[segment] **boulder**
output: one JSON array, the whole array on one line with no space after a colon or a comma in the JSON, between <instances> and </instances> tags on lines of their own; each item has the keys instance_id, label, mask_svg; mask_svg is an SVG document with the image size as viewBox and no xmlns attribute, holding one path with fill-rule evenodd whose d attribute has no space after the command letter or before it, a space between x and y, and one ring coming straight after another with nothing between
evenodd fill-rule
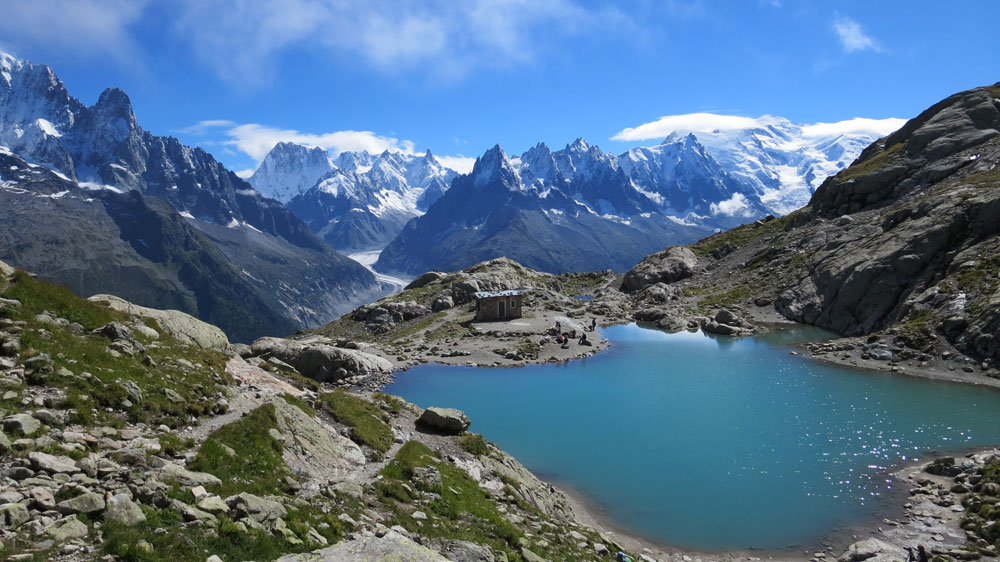
<instances>
[{"instance_id":1,"label":"boulder","mask_svg":"<svg viewBox=\"0 0 1000 562\"><path fill-rule=\"evenodd\" d=\"M56 542L62 542L67 540L85 537L89 532L88 526L73 515L59 520L48 526L43 532Z\"/></svg>"},{"instance_id":2,"label":"boulder","mask_svg":"<svg viewBox=\"0 0 1000 562\"><path fill-rule=\"evenodd\" d=\"M171 499L169 504L172 509L181 513L183 519L188 522L192 522L196 521L212 523L217 521L216 517L209 513L184 503L175 499Z\"/></svg>"},{"instance_id":3,"label":"boulder","mask_svg":"<svg viewBox=\"0 0 1000 562\"><path fill-rule=\"evenodd\" d=\"M31 436L41 429L42 425L40 421L30 415L21 413L8 416L3 419L3 425L5 430L14 434L18 434L26 436Z\"/></svg>"},{"instance_id":4,"label":"boulder","mask_svg":"<svg viewBox=\"0 0 1000 562\"><path fill-rule=\"evenodd\" d=\"M450 434L457 434L466 430L471 424L469 418L460 410L449 408L430 407L425 410L417 421L418 424L437 431Z\"/></svg>"},{"instance_id":5,"label":"boulder","mask_svg":"<svg viewBox=\"0 0 1000 562\"><path fill-rule=\"evenodd\" d=\"M121 323L116 321L113 321L93 331L93 334L102 336L111 340L123 340L132 341L135 339L132 330L128 327Z\"/></svg>"},{"instance_id":6,"label":"boulder","mask_svg":"<svg viewBox=\"0 0 1000 562\"><path fill-rule=\"evenodd\" d=\"M61 502L56 505L56 510L64 514L91 513L101 511L105 509L106 505L103 495L95 492L88 492Z\"/></svg>"},{"instance_id":7,"label":"boulder","mask_svg":"<svg viewBox=\"0 0 1000 562\"><path fill-rule=\"evenodd\" d=\"M88 300L105 304L114 310L118 310L132 315L155 320L162 330L184 343L191 344L207 349L225 350L229 344L228 339L222 330L210 324L201 321L185 313L175 310L160 310L139 306L114 296L101 294L92 296Z\"/></svg>"},{"instance_id":8,"label":"boulder","mask_svg":"<svg viewBox=\"0 0 1000 562\"><path fill-rule=\"evenodd\" d=\"M156 475L160 480L175 481L182 485L191 487L198 486L221 485L221 480L217 477L208 473L191 471L171 462L167 462L156 471Z\"/></svg>"},{"instance_id":9,"label":"boulder","mask_svg":"<svg viewBox=\"0 0 1000 562\"><path fill-rule=\"evenodd\" d=\"M445 274L435 271L429 271L419 276L404 287L404 290L414 289L423 287L431 283L444 278Z\"/></svg>"},{"instance_id":10,"label":"boulder","mask_svg":"<svg viewBox=\"0 0 1000 562\"><path fill-rule=\"evenodd\" d=\"M28 521L30 517L29 512L26 506L20 503L9 503L0 505L0 529L9 530L13 530L17 528Z\"/></svg>"},{"instance_id":11,"label":"boulder","mask_svg":"<svg viewBox=\"0 0 1000 562\"><path fill-rule=\"evenodd\" d=\"M380 374L392 372L392 362L378 356L361 351L336 347L325 343L295 341L269 337L257 339L251 346L255 356L275 357L291 365L304 376L322 382L327 382L350 376L375 373Z\"/></svg>"},{"instance_id":12,"label":"boulder","mask_svg":"<svg viewBox=\"0 0 1000 562\"><path fill-rule=\"evenodd\" d=\"M731 326L740 327L745 326L745 321L740 317L728 309L721 309L716 314L714 318L716 322L723 324L727 324Z\"/></svg>"},{"instance_id":13,"label":"boulder","mask_svg":"<svg viewBox=\"0 0 1000 562\"><path fill-rule=\"evenodd\" d=\"M627 293L641 290L650 285L657 283L672 283L691 276L698 261L697 257L689 248L675 246L646 257L635 267L624 275L622 287Z\"/></svg>"},{"instance_id":14,"label":"boulder","mask_svg":"<svg viewBox=\"0 0 1000 562\"><path fill-rule=\"evenodd\" d=\"M438 312L442 310L450 309L454 306L454 302L452 298L448 296L443 296L435 299L432 303L431 308L432 312Z\"/></svg>"},{"instance_id":15,"label":"boulder","mask_svg":"<svg viewBox=\"0 0 1000 562\"><path fill-rule=\"evenodd\" d=\"M283 505L275 501L265 499L255 495L244 492L234 496L229 497L224 500L236 519L248 518L257 523L273 522L286 516L287 512Z\"/></svg>"},{"instance_id":16,"label":"boulder","mask_svg":"<svg viewBox=\"0 0 1000 562\"><path fill-rule=\"evenodd\" d=\"M905 553L901 548L894 545L878 539L870 538L855 543L849 546L847 550L837 558L838 562L861 562L867 560L874 562L887 562L891 560L902 559L906 558Z\"/></svg>"},{"instance_id":17,"label":"boulder","mask_svg":"<svg viewBox=\"0 0 1000 562\"><path fill-rule=\"evenodd\" d=\"M140 506L132 500L128 494L121 493L115 495L108 499L104 515L105 521L114 521L131 526L147 520Z\"/></svg>"},{"instance_id":18,"label":"boulder","mask_svg":"<svg viewBox=\"0 0 1000 562\"><path fill-rule=\"evenodd\" d=\"M13 276L15 272L14 268L8 264L0 260L0 275L7 277Z\"/></svg>"},{"instance_id":19,"label":"boulder","mask_svg":"<svg viewBox=\"0 0 1000 562\"><path fill-rule=\"evenodd\" d=\"M339 562L348 560L359 561L405 560L409 562L448 562L448 559L394 531L390 531L382 537L367 536L341 542L333 546L309 553L287 555L278 559L278 562Z\"/></svg>"},{"instance_id":20,"label":"boulder","mask_svg":"<svg viewBox=\"0 0 1000 562\"><path fill-rule=\"evenodd\" d=\"M76 473L81 471L74 460L68 457L51 455L46 453L38 452L31 452L28 457L35 471L44 471L51 474L60 473L71 474Z\"/></svg>"},{"instance_id":21,"label":"boulder","mask_svg":"<svg viewBox=\"0 0 1000 562\"><path fill-rule=\"evenodd\" d=\"M197 500L197 507L206 512L213 514L217 514L226 513L230 511L229 507L222 498L212 495L208 495Z\"/></svg>"},{"instance_id":22,"label":"boulder","mask_svg":"<svg viewBox=\"0 0 1000 562\"><path fill-rule=\"evenodd\" d=\"M317 419L307 414L300 409L279 398L273 401L276 419L281 433L284 437L284 461L296 473L325 481L330 479L339 480L346 478L362 469L365 463L365 455L359 446L348 438L326 426Z\"/></svg>"}]
</instances>

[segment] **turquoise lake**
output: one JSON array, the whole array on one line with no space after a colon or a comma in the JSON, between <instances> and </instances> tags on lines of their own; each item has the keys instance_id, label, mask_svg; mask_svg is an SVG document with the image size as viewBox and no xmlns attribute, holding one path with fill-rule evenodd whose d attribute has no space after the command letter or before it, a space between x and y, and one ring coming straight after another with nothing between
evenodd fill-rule
<instances>
[{"instance_id":1,"label":"turquoise lake","mask_svg":"<svg viewBox=\"0 0 1000 562\"><path fill-rule=\"evenodd\" d=\"M710 337L700 333L671 334L624 324L601 330L613 346L591 358L560 364L498 369L422 365L398 374L396 382L385 389L423 407L436 406L462 408L472 420L471 429L504 448L541 477L577 491L619 527L649 539L681 547L712 550L740 548L785 549L807 547L835 535L838 529L884 510L893 487L888 468L929 454L1000 444L1000 392L984 388L829 366L790 353L788 344L821 337L818 331L802 328L781 329L764 336L744 338Z\"/></svg>"}]
</instances>

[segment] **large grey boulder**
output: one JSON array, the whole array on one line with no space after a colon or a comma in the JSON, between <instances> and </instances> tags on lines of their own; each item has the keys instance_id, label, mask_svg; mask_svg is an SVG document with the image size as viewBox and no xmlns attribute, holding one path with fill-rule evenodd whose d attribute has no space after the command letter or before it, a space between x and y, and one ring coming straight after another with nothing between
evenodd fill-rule
<instances>
[{"instance_id":1,"label":"large grey boulder","mask_svg":"<svg viewBox=\"0 0 1000 562\"><path fill-rule=\"evenodd\" d=\"M429 271L419 276L404 287L404 290L419 288L421 288L431 283L444 278L446 274L435 271Z\"/></svg>"},{"instance_id":2,"label":"large grey boulder","mask_svg":"<svg viewBox=\"0 0 1000 562\"><path fill-rule=\"evenodd\" d=\"M457 434L466 430L471 424L469 418L460 410L449 408L430 407L425 410L417 421L418 424L433 430L451 434Z\"/></svg>"},{"instance_id":3,"label":"large grey boulder","mask_svg":"<svg viewBox=\"0 0 1000 562\"><path fill-rule=\"evenodd\" d=\"M837 558L838 562L860 562L864 561L875 562L887 562L894 560L905 559L905 552L899 547L878 539L870 538L851 544L846 551Z\"/></svg>"},{"instance_id":4,"label":"large grey boulder","mask_svg":"<svg viewBox=\"0 0 1000 562\"><path fill-rule=\"evenodd\" d=\"M217 477L208 473L192 471L171 462L167 462L161 467L157 469L156 473L157 479L168 481L175 481L182 485L191 487L200 486L221 485L221 480Z\"/></svg>"},{"instance_id":5,"label":"large grey boulder","mask_svg":"<svg viewBox=\"0 0 1000 562\"><path fill-rule=\"evenodd\" d=\"M29 456L33 469L37 471L39 470L54 474L56 473L73 474L81 471L74 460L68 457L58 456L40 452L30 452Z\"/></svg>"},{"instance_id":6,"label":"large grey boulder","mask_svg":"<svg viewBox=\"0 0 1000 562\"><path fill-rule=\"evenodd\" d=\"M8 416L3 419L3 425L5 430L14 434L18 434L26 436L31 436L41 429L42 424L39 420L28 414L21 413Z\"/></svg>"},{"instance_id":7,"label":"large grey boulder","mask_svg":"<svg viewBox=\"0 0 1000 562\"><path fill-rule=\"evenodd\" d=\"M365 463L365 456L359 445L279 397L273 401L276 418L281 434L285 437L283 455L284 461L294 472L324 481L341 480L361 470Z\"/></svg>"},{"instance_id":8,"label":"large grey boulder","mask_svg":"<svg viewBox=\"0 0 1000 562\"><path fill-rule=\"evenodd\" d=\"M88 300L108 305L111 309L118 310L136 316L155 320L160 327L171 336L185 343L196 345L203 348L225 350L229 344L228 339L223 331L217 327L197 319L185 313L175 310L161 310L144 307L134 304L112 295L99 294L92 296Z\"/></svg>"},{"instance_id":9,"label":"large grey boulder","mask_svg":"<svg viewBox=\"0 0 1000 562\"><path fill-rule=\"evenodd\" d=\"M382 537L370 536L341 542L331 547L309 553L287 555L278 559L278 562L385 562L396 561L419 562L448 562L447 558L409 539L394 531L391 531Z\"/></svg>"},{"instance_id":10,"label":"large grey boulder","mask_svg":"<svg viewBox=\"0 0 1000 562\"><path fill-rule=\"evenodd\" d=\"M29 520L29 513L27 507L20 503L9 503L0 505L0 529L9 530L14 530Z\"/></svg>"},{"instance_id":11,"label":"large grey boulder","mask_svg":"<svg viewBox=\"0 0 1000 562\"><path fill-rule=\"evenodd\" d=\"M104 516L105 521L115 521L129 526L137 524L146 520L144 513L138 504L134 502L128 494L122 493L113 496L107 500Z\"/></svg>"},{"instance_id":12,"label":"large grey boulder","mask_svg":"<svg viewBox=\"0 0 1000 562\"><path fill-rule=\"evenodd\" d=\"M628 292L638 291L650 285L657 283L672 283L690 277L698 263L698 258L692 251L684 247L671 247L646 257L624 276L622 289Z\"/></svg>"},{"instance_id":13,"label":"large grey boulder","mask_svg":"<svg viewBox=\"0 0 1000 562\"><path fill-rule=\"evenodd\" d=\"M106 505L103 495L95 492L88 492L67 500L60 502L56 505L56 510L64 514L91 513L101 511L105 509Z\"/></svg>"},{"instance_id":14,"label":"large grey boulder","mask_svg":"<svg viewBox=\"0 0 1000 562\"><path fill-rule=\"evenodd\" d=\"M59 520L46 527L44 531L47 535L57 543L72 539L85 537L89 532L88 526L73 515Z\"/></svg>"},{"instance_id":15,"label":"large grey boulder","mask_svg":"<svg viewBox=\"0 0 1000 562\"><path fill-rule=\"evenodd\" d=\"M379 374L391 372L393 366L391 362L378 356L358 350L336 347L320 341L295 341L269 337L257 339L251 346L254 356L274 357L293 366L302 375L321 382L327 382L362 374Z\"/></svg>"},{"instance_id":16,"label":"large grey boulder","mask_svg":"<svg viewBox=\"0 0 1000 562\"><path fill-rule=\"evenodd\" d=\"M6 263L0 260L0 275L7 277L14 275L15 271L13 267Z\"/></svg>"},{"instance_id":17,"label":"large grey boulder","mask_svg":"<svg viewBox=\"0 0 1000 562\"><path fill-rule=\"evenodd\" d=\"M234 496L227 497L224 501L236 519L242 519L247 518L256 523L261 524L272 523L286 516L288 510L280 503L244 492Z\"/></svg>"}]
</instances>

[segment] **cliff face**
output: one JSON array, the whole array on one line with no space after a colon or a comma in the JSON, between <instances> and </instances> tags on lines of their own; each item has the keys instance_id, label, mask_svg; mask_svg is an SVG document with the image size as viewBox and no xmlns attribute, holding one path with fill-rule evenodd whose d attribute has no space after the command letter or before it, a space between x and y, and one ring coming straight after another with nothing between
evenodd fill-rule
<instances>
[{"instance_id":1,"label":"cliff face","mask_svg":"<svg viewBox=\"0 0 1000 562\"><path fill-rule=\"evenodd\" d=\"M906 347L927 352L943 340L976 359L1000 358L1000 219L1000 84L958 93L929 108L898 131L871 145L849 168L825 180L806 207L777 221L748 225L710 237L689 247L700 257L692 278L684 283L700 293L703 306L750 306L754 301L771 303L784 317L854 336L892 330ZM642 267L655 269L658 257L650 256ZM642 300L652 285L640 288L635 298Z\"/></svg>"}]
</instances>

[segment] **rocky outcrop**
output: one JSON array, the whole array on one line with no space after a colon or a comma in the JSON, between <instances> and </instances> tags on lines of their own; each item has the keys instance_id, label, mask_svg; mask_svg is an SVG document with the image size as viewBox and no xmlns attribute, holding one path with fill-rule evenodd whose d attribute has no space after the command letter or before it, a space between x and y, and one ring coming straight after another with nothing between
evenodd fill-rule
<instances>
[{"instance_id":1,"label":"rocky outcrop","mask_svg":"<svg viewBox=\"0 0 1000 562\"><path fill-rule=\"evenodd\" d=\"M995 170L1000 161L1000 105L996 86L959 93L935 105L884 140L866 150L855 165L826 181L809 204L814 219L787 245L804 258L800 269L791 273L798 276L775 300L776 308L791 319L829 328L846 335L859 335L881 330L908 318L919 317L929 332L938 331L964 351L975 356L1000 359L1000 344L994 336L1000 326L1000 313L990 302L997 300L996 255L1000 230L1000 179ZM852 214L827 222L823 218L847 212Z\"/></svg>"},{"instance_id":2,"label":"rocky outcrop","mask_svg":"<svg viewBox=\"0 0 1000 562\"><path fill-rule=\"evenodd\" d=\"M365 463L365 457L360 447L352 441L324 425L318 420L308 415L296 406L291 405L281 398L272 401L275 407L275 414L284 442L283 456L286 463L296 473L325 482L331 479L342 480L358 471Z\"/></svg>"},{"instance_id":3,"label":"rocky outcrop","mask_svg":"<svg viewBox=\"0 0 1000 562\"><path fill-rule=\"evenodd\" d=\"M423 411L416 423L430 429L436 431L448 434L457 434L463 432L470 426L471 422L467 416L462 411L451 408L446 408L430 407Z\"/></svg>"},{"instance_id":4,"label":"rocky outcrop","mask_svg":"<svg viewBox=\"0 0 1000 562\"><path fill-rule=\"evenodd\" d=\"M1000 134L1000 102L996 90L998 86L978 88L953 95L929 108L895 132L866 149L850 168L824 182L817 190L809 205L818 215L832 217L857 212L870 206L897 199L915 190L941 180L973 161L958 154L962 151L982 144Z\"/></svg>"},{"instance_id":5,"label":"rocky outcrop","mask_svg":"<svg viewBox=\"0 0 1000 562\"><path fill-rule=\"evenodd\" d=\"M252 355L264 358L274 357L294 367L300 374L320 382L330 382L357 375L389 373L392 369L391 362L378 356L358 350L336 347L329 344L327 340L311 340L295 341L269 337L256 340L251 346Z\"/></svg>"},{"instance_id":6,"label":"rocky outcrop","mask_svg":"<svg viewBox=\"0 0 1000 562\"><path fill-rule=\"evenodd\" d=\"M201 321L188 314L175 310L160 310L139 306L114 296L101 294L92 296L88 300L104 304L112 308L140 318L148 318L156 321L161 328L173 337L184 343L192 344L207 349L217 349L224 350L230 344L224 332L215 326Z\"/></svg>"},{"instance_id":7,"label":"rocky outcrop","mask_svg":"<svg viewBox=\"0 0 1000 562\"><path fill-rule=\"evenodd\" d=\"M388 562L398 560L412 562L447 562L448 559L429 549L422 546L394 531L390 531L381 537L371 536L343 541L331 547L309 553L288 555L278 559L278 562L339 562L349 560L359 562Z\"/></svg>"},{"instance_id":8,"label":"rocky outcrop","mask_svg":"<svg viewBox=\"0 0 1000 562\"><path fill-rule=\"evenodd\" d=\"M691 276L694 269L698 263L698 258L691 250L685 247L672 247L649 256L625 274L622 285L622 289L627 292L639 291L650 285L658 283L672 283Z\"/></svg>"}]
</instances>

